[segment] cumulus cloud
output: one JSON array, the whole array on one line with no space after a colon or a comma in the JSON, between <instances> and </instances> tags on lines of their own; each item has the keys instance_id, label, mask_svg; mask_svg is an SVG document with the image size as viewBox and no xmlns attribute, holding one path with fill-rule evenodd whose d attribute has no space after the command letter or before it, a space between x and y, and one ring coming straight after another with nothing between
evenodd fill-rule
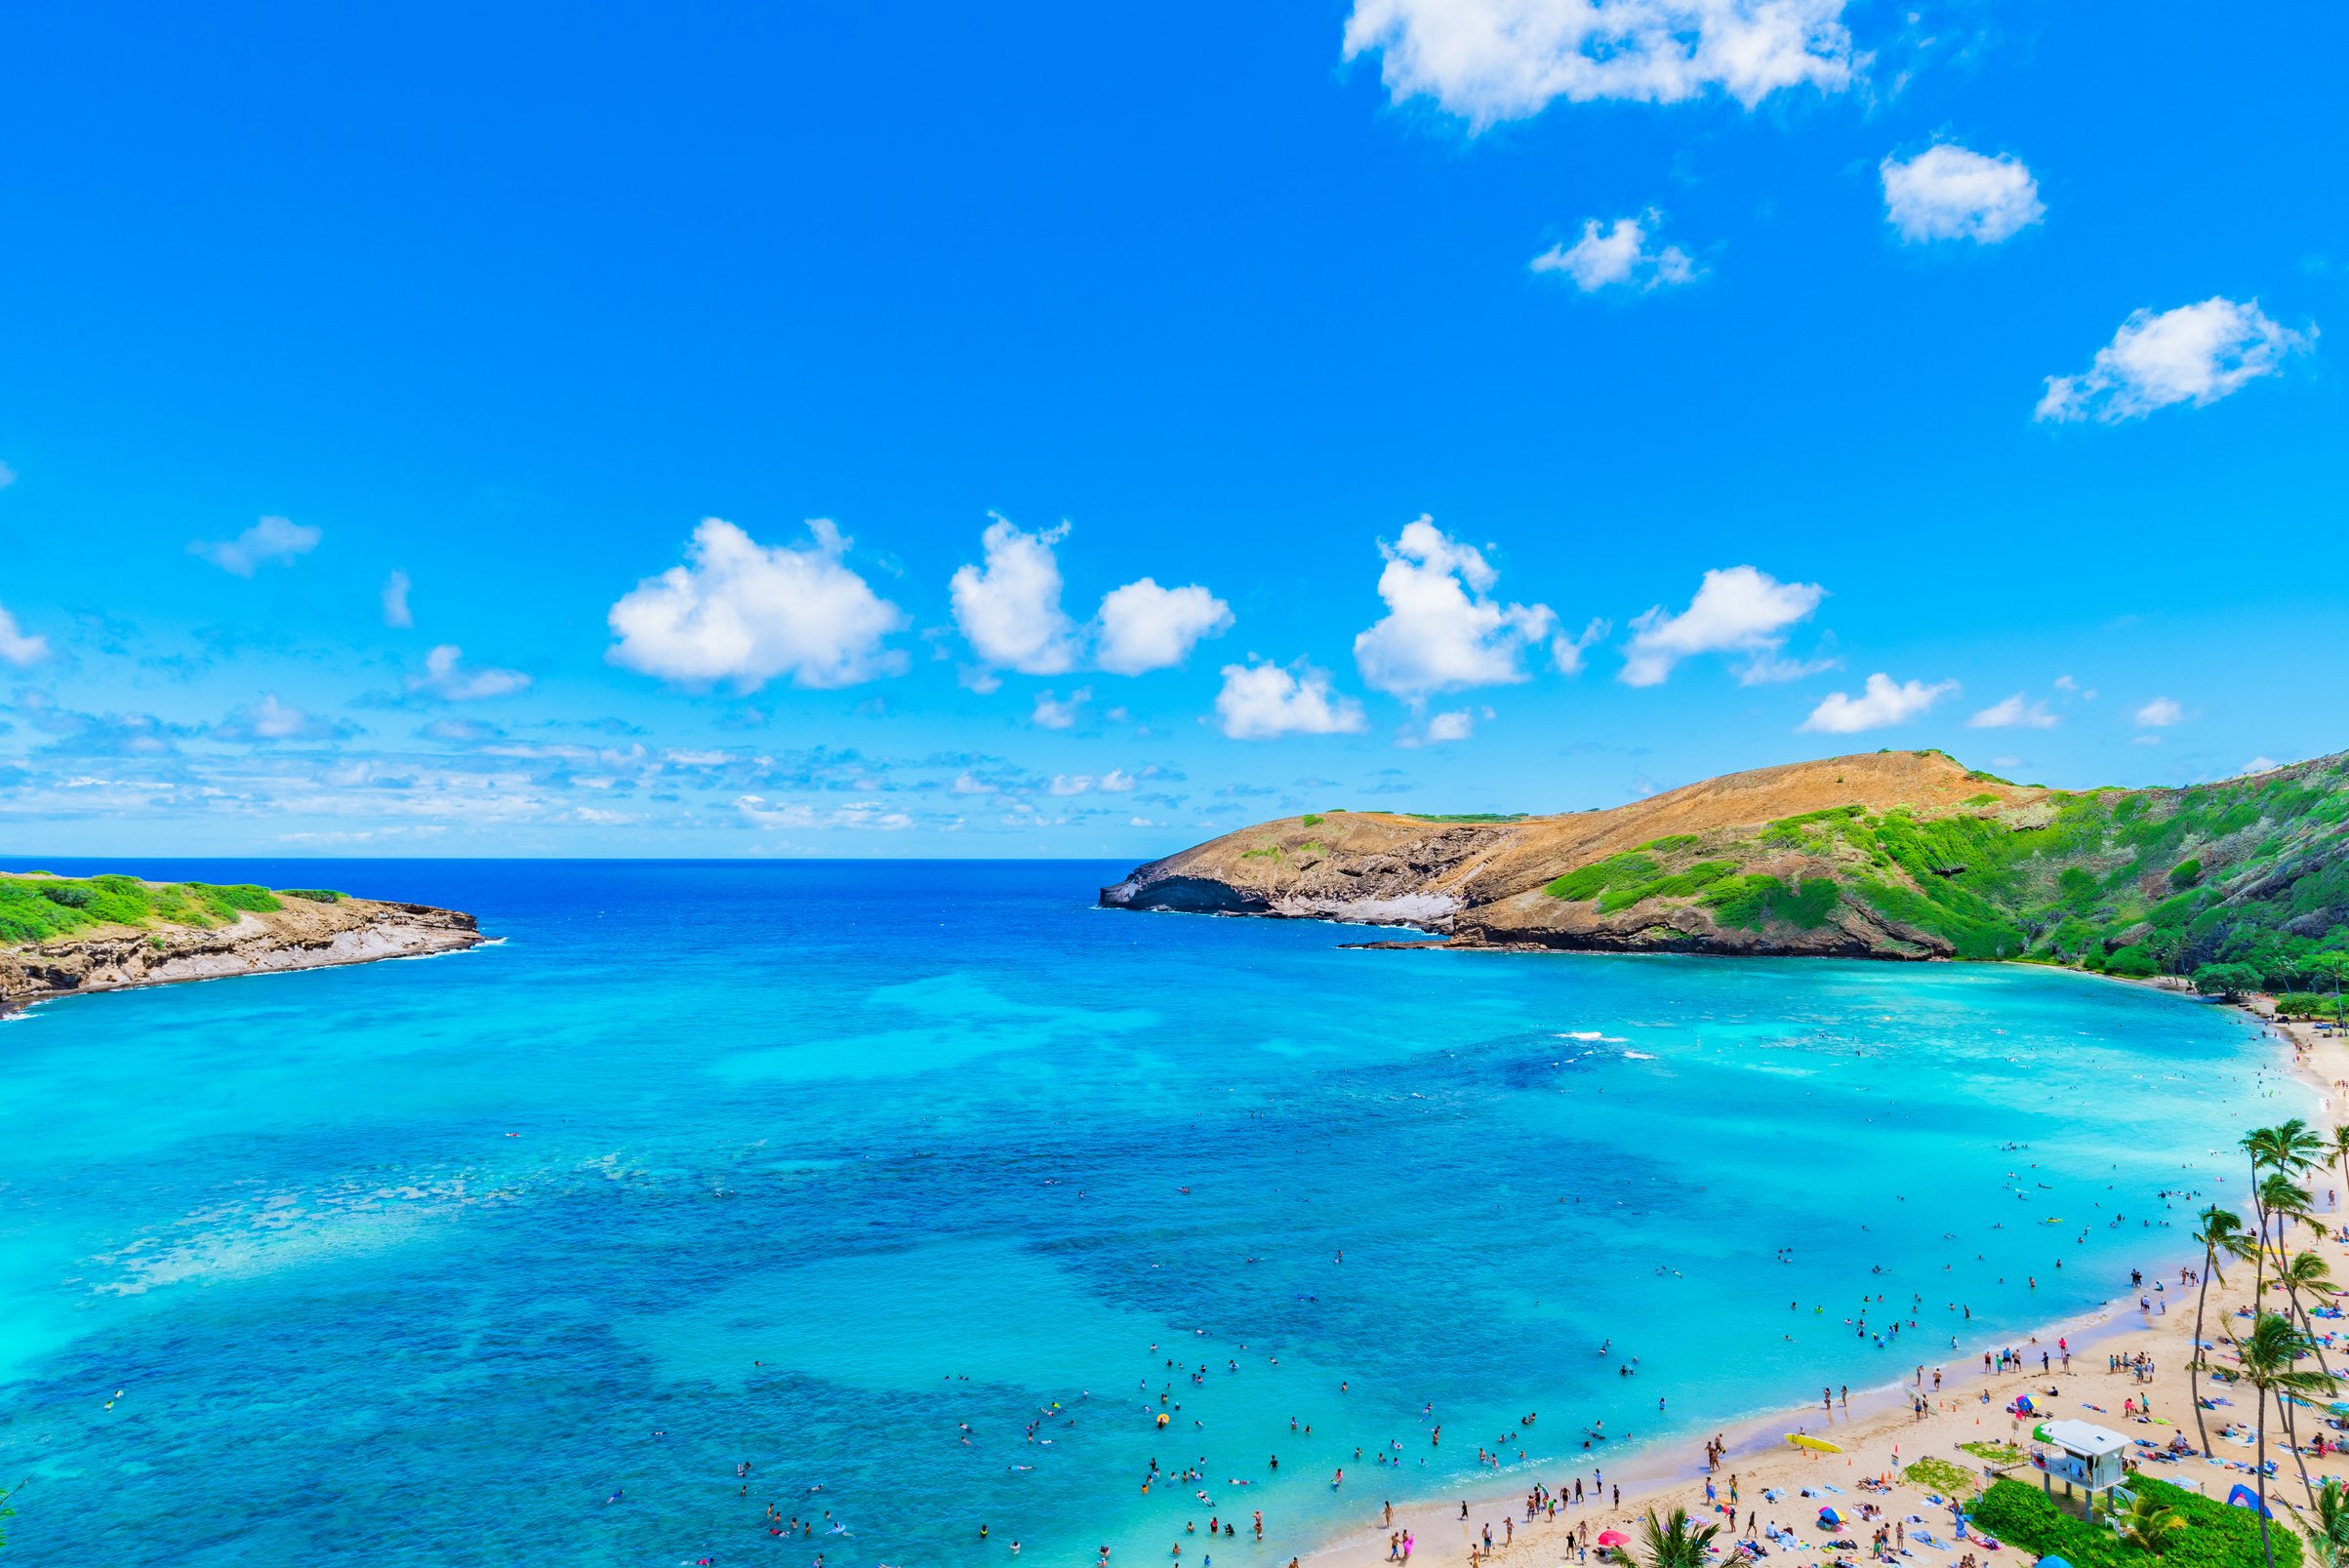
<instances>
[{"instance_id":1,"label":"cumulus cloud","mask_svg":"<svg viewBox=\"0 0 2349 1568\"><path fill-rule=\"evenodd\" d=\"M2157 314L2141 308L2127 318L2109 345L2097 351L2086 373L2049 378L2034 418L2043 422L2089 421L2116 424L2182 402L2202 407L2236 392L2255 379L2279 373L2287 356L2313 348L2315 329L2297 333L2265 316L2255 300L2245 303L2217 297Z\"/></svg>"},{"instance_id":2,"label":"cumulus cloud","mask_svg":"<svg viewBox=\"0 0 2349 1568\"><path fill-rule=\"evenodd\" d=\"M1621 679L1634 687L1662 684L1680 660L1708 652L1744 652L1753 656L1740 674L1745 683L1791 678L1814 671L1817 666L1778 661L1787 629L1810 616L1827 593L1818 583L1783 583L1750 565L1707 571L1688 608L1673 616L1657 605L1636 619Z\"/></svg>"},{"instance_id":3,"label":"cumulus cloud","mask_svg":"<svg viewBox=\"0 0 2349 1568\"><path fill-rule=\"evenodd\" d=\"M1988 156L1947 142L1932 147L1905 162L1887 156L1879 166L1888 220L1909 243L1957 238L1993 245L2041 221L2045 213L2030 169L2010 155Z\"/></svg>"},{"instance_id":4,"label":"cumulus cloud","mask_svg":"<svg viewBox=\"0 0 2349 1568\"><path fill-rule=\"evenodd\" d=\"M2182 704L2166 696L2153 699L2135 710L2134 719L2139 727L2149 729L2172 727L2183 722L2188 715Z\"/></svg>"},{"instance_id":5,"label":"cumulus cloud","mask_svg":"<svg viewBox=\"0 0 2349 1568\"><path fill-rule=\"evenodd\" d=\"M1425 96L1478 129L1537 113L1554 100L1674 102L1721 90L1750 107L1771 92L1808 84L1830 93L1850 83L1853 67L1850 39L1842 21L1843 0L1357 0L1343 32L1346 59L1380 52L1382 79L1395 102Z\"/></svg>"},{"instance_id":6,"label":"cumulus cloud","mask_svg":"<svg viewBox=\"0 0 2349 1568\"><path fill-rule=\"evenodd\" d=\"M1032 715L1032 723L1038 728L1062 730L1073 727L1081 717L1083 707L1092 696L1088 688L1078 688L1065 701L1057 699L1052 691L1041 692L1036 697Z\"/></svg>"},{"instance_id":7,"label":"cumulus cloud","mask_svg":"<svg viewBox=\"0 0 2349 1568\"><path fill-rule=\"evenodd\" d=\"M403 570L393 570L382 590L382 614L385 626L395 628L411 628L414 623L408 600L410 582L408 575Z\"/></svg>"},{"instance_id":8,"label":"cumulus cloud","mask_svg":"<svg viewBox=\"0 0 2349 1568\"><path fill-rule=\"evenodd\" d=\"M949 584L954 620L975 652L988 663L1031 674L1054 674L1073 668L1077 655L1074 626L1061 608L1062 578L1052 546L1068 534L1068 525L1030 534L995 513L983 537L984 565L966 564L956 570Z\"/></svg>"},{"instance_id":9,"label":"cumulus cloud","mask_svg":"<svg viewBox=\"0 0 2349 1568\"><path fill-rule=\"evenodd\" d=\"M466 669L462 663L462 650L456 645L443 645L432 648L426 656L425 674L408 677L407 688L413 694L452 702L475 701L512 695L529 687L532 677L519 671L500 668Z\"/></svg>"},{"instance_id":10,"label":"cumulus cloud","mask_svg":"<svg viewBox=\"0 0 2349 1568\"><path fill-rule=\"evenodd\" d=\"M46 637L24 633L12 613L0 606L0 661L19 666L27 666L46 657L49 651Z\"/></svg>"},{"instance_id":11,"label":"cumulus cloud","mask_svg":"<svg viewBox=\"0 0 2349 1568\"><path fill-rule=\"evenodd\" d=\"M1398 738L1397 744L1407 747L1438 744L1468 740L1474 732L1475 715L1467 709L1440 712L1432 715L1423 727L1406 731Z\"/></svg>"},{"instance_id":12,"label":"cumulus cloud","mask_svg":"<svg viewBox=\"0 0 2349 1568\"><path fill-rule=\"evenodd\" d=\"M1198 583L1167 589L1147 577L1110 591L1102 601L1098 615L1099 644L1095 663L1105 671L1130 675L1180 664L1201 639L1227 631L1235 621L1228 605Z\"/></svg>"},{"instance_id":13,"label":"cumulus cloud","mask_svg":"<svg viewBox=\"0 0 2349 1568\"><path fill-rule=\"evenodd\" d=\"M1942 697L1958 691L1957 681L1945 681L1929 686L1916 679L1897 684L1882 672L1868 676L1861 696L1854 698L1843 692L1832 693L1819 704L1801 728L1805 731L1841 734L1856 733L1899 724L1924 715Z\"/></svg>"},{"instance_id":14,"label":"cumulus cloud","mask_svg":"<svg viewBox=\"0 0 2349 1568\"><path fill-rule=\"evenodd\" d=\"M189 551L234 575L251 579L260 566L275 561L289 561L315 548L323 534L317 527L296 524L284 516L266 515L233 540L222 542L195 542L189 545Z\"/></svg>"},{"instance_id":15,"label":"cumulus cloud","mask_svg":"<svg viewBox=\"0 0 2349 1568\"><path fill-rule=\"evenodd\" d=\"M1557 618L1545 605L1499 604L1488 595L1498 577L1478 549L1449 538L1424 516L1405 526L1396 543L1380 543L1387 561L1376 586L1390 613L1355 638L1355 657L1365 681L1375 689L1415 700L1437 691L1523 681L1519 651L1551 634Z\"/></svg>"},{"instance_id":16,"label":"cumulus cloud","mask_svg":"<svg viewBox=\"0 0 2349 1568\"><path fill-rule=\"evenodd\" d=\"M697 527L684 563L641 583L613 605L607 620L618 640L606 657L615 663L672 681L695 683L728 680L747 692L779 677L804 688L837 688L903 671L907 657L884 642L909 623L901 609L879 596L842 560L851 543L829 518L807 524L812 543L806 549L761 545L732 522L711 517Z\"/></svg>"},{"instance_id":17,"label":"cumulus cloud","mask_svg":"<svg viewBox=\"0 0 2349 1568\"><path fill-rule=\"evenodd\" d=\"M1069 524L1029 534L998 514L983 535L984 564L965 564L954 573L950 587L955 622L983 664L965 676L965 684L984 692L995 686L991 666L1031 674L1064 673L1085 662L1087 643L1093 646L1092 665L1109 673L1133 675L1180 664L1199 641L1228 629L1234 622L1230 606L1201 584L1163 587L1149 576L1109 591L1091 624L1080 627L1062 609L1063 579L1054 547L1070 534Z\"/></svg>"},{"instance_id":18,"label":"cumulus cloud","mask_svg":"<svg viewBox=\"0 0 2349 1568\"><path fill-rule=\"evenodd\" d=\"M0 489L5 489L14 485L19 477L17 472L10 464L0 461Z\"/></svg>"},{"instance_id":19,"label":"cumulus cloud","mask_svg":"<svg viewBox=\"0 0 2349 1568\"><path fill-rule=\"evenodd\" d=\"M2008 698L1976 712L1966 722L1968 728L2026 728L2043 729L2055 727L2059 722L2058 716L2048 711L2045 702L2027 702L2024 694L2016 693Z\"/></svg>"},{"instance_id":20,"label":"cumulus cloud","mask_svg":"<svg viewBox=\"0 0 2349 1568\"><path fill-rule=\"evenodd\" d=\"M1214 704L1222 733L1233 739L1270 739L1290 734L1357 733L1365 725L1359 704L1333 692L1330 676L1300 661L1293 670L1262 661L1222 666L1223 685Z\"/></svg>"},{"instance_id":21,"label":"cumulus cloud","mask_svg":"<svg viewBox=\"0 0 2349 1568\"><path fill-rule=\"evenodd\" d=\"M258 703L235 709L210 733L215 740L250 744L262 744L286 741L321 741L343 739L358 733L357 725L314 716L281 701L274 693L265 693Z\"/></svg>"},{"instance_id":22,"label":"cumulus cloud","mask_svg":"<svg viewBox=\"0 0 2349 1568\"><path fill-rule=\"evenodd\" d=\"M1699 273L1694 261L1678 245L1654 243L1663 215L1651 208L1639 218L1619 218L1604 225L1598 219L1585 220L1580 237L1572 246L1557 245L1532 260L1529 268L1538 273L1564 273L1584 294L1619 286L1642 292L1692 281Z\"/></svg>"}]
</instances>

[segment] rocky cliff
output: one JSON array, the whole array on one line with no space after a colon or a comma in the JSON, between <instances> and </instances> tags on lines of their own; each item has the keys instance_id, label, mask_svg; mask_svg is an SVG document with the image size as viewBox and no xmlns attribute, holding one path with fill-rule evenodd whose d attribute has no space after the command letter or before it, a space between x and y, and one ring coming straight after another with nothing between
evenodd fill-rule
<instances>
[{"instance_id":1,"label":"rocky cliff","mask_svg":"<svg viewBox=\"0 0 2349 1568\"><path fill-rule=\"evenodd\" d=\"M364 962L459 950L483 941L472 915L429 906L344 898L329 903L291 897L270 900L276 908L235 908L208 924L182 924L152 916L144 924L100 923L41 940L0 946L0 1012L45 998L78 992Z\"/></svg>"},{"instance_id":2,"label":"rocky cliff","mask_svg":"<svg viewBox=\"0 0 2349 1568\"><path fill-rule=\"evenodd\" d=\"M1411 926L1447 935L1451 945L1925 958L2045 956L2130 974L2180 970L2216 959L2289 967L2314 951L2349 949L2349 762L2338 756L2188 789L2063 791L2012 784L1932 752L1888 751L1730 774L1610 810L1515 818L1448 818L1333 810L1258 824L1142 866L1100 897L1117 908L1336 919Z\"/></svg>"}]
</instances>

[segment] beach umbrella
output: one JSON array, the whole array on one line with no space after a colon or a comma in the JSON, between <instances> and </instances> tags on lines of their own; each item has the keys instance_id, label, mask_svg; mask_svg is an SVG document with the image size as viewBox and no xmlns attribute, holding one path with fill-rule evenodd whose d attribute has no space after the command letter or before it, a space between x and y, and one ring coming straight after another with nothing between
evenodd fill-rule
<instances>
[{"instance_id":1,"label":"beach umbrella","mask_svg":"<svg viewBox=\"0 0 2349 1568\"><path fill-rule=\"evenodd\" d=\"M2072 1568L2068 1561L2058 1556L2041 1557L2038 1568Z\"/></svg>"},{"instance_id":2,"label":"beach umbrella","mask_svg":"<svg viewBox=\"0 0 2349 1568\"><path fill-rule=\"evenodd\" d=\"M1628 1544L1630 1538L1619 1531L1609 1530L1601 1533L1598 1538L1598 1544L1602 1547L1613 1547Z\"/></svg>"},{"instance_id":3,"label":"beach umbrella","mask_svg":"<svg viewBox=\"0 0 2349 1568\"><path fill-rule=\"evenodd\" d=\"M1822 1507L1818 1512L1818 1520L1823 1525L1839 1527L1844 1522L1842 1515L1833 1507Z\"/></svg>"}]
</instances>

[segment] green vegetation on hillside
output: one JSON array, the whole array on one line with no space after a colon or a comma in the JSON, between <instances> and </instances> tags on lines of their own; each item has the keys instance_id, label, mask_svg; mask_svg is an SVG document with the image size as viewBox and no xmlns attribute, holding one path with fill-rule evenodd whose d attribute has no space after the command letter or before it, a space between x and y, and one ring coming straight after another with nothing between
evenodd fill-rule
<instances>
[{"instance_id":1,"label":"green vegetation on hillside","mask_svg":"<svg viewBox=\"0 0 2349 1568\"><path fill-rule=\"evenodd\" d=\"M0 875L0 943L31 943L101 926L147 927L161 925L207 928L233 923L243 911L272 911L284 907L276 894L255 885L219 885L191 882L153 885L126 875L68 878L37 873L29 876ZM343 896L319 890L306 890L293 896L332 903Z\"/></svg>"},{"instance_id":2,"label":"green vegetation on hillside","mask_svg":"<svg viewBox=\"0 0 2349 1568\"><path fill-rule=\"evenodd\" d=\"M2333 963L2349 965L2349 759L2331 758L2236 781L2178 789L2060 792L2002 808L1999 795L1979 794L1951 815L1923 816L1907 806L1877 813L1857 804L1805 813L1736 833L1665 837L1553 878L1542 891L1560 900L1596 901L1602 914L1653 898L1701 904L1724 928L1820 927L1849 908L1921 948L1971 959L2034 957L2124 976L2187 975L2213 992L2278 988L2330 996Z\"/></svg>"},{"instance_id":3,"label":"green vegetation on hillside","mask_svg":"<svg viewBox=\"0 0 2349 1568\"><path fill-rule=\"evenodd\" d=\"M1435 823L1486 824L1512 823L1526 820L1528 813L1482 813L1438 814L1409 813L1410 820Z\"/></svg>"}]
</instances>

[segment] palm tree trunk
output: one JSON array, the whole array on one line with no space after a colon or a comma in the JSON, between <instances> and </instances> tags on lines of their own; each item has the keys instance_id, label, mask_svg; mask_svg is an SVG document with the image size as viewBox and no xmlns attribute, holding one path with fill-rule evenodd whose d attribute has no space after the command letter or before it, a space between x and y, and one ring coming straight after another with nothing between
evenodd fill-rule
<instances>
[{"instance_id":1,"label":"palm tree trunk","mask_svg":"<svg viewBox=\"0 0 2349 1568\"><path fill-rule=\"evenodd\" d=\"M2207 1376L2202 1359L2205 1353L2204 1329L2209 1274L2214 1262L2215 1246L2207 1246L2206 1268L2199 1284L2194 1353L2189 1359L2191 1397L2203 1455L2207 1458L2210 1453L2200 1385Z\"/></svg>"},{"instance_id":2,"label":"palm tree trunk","mask_svg":"<svg viewBox=\"0 0 2349 1568\"><path fill-rule=\"evenodd\" d=\"M2296 1424L2292 1417L2288 1393L2281 1388L2277 1393L2279 1421L2284 1429L2288 1444L2294 1456L2296 1467L2311 1508L2315 1506L2316 1493L2305 1467L2305 1460L2296 1436Z\"/></svg>"},{"instance_id":3,"label":"palm tree trunk","mask_svg":"<svg viewBox=\"0 0 2349 1568\"><path fill-rule=\"evenodd\" d=\"M2266 1493L2266 1400L2264 1387L2257 1387L2256 1391L2259 1397L2256 1435L2257 1466L2255 1475L2261 1542L2267 1568L2275 1568Z\"/></svg>"}]
</instances>

